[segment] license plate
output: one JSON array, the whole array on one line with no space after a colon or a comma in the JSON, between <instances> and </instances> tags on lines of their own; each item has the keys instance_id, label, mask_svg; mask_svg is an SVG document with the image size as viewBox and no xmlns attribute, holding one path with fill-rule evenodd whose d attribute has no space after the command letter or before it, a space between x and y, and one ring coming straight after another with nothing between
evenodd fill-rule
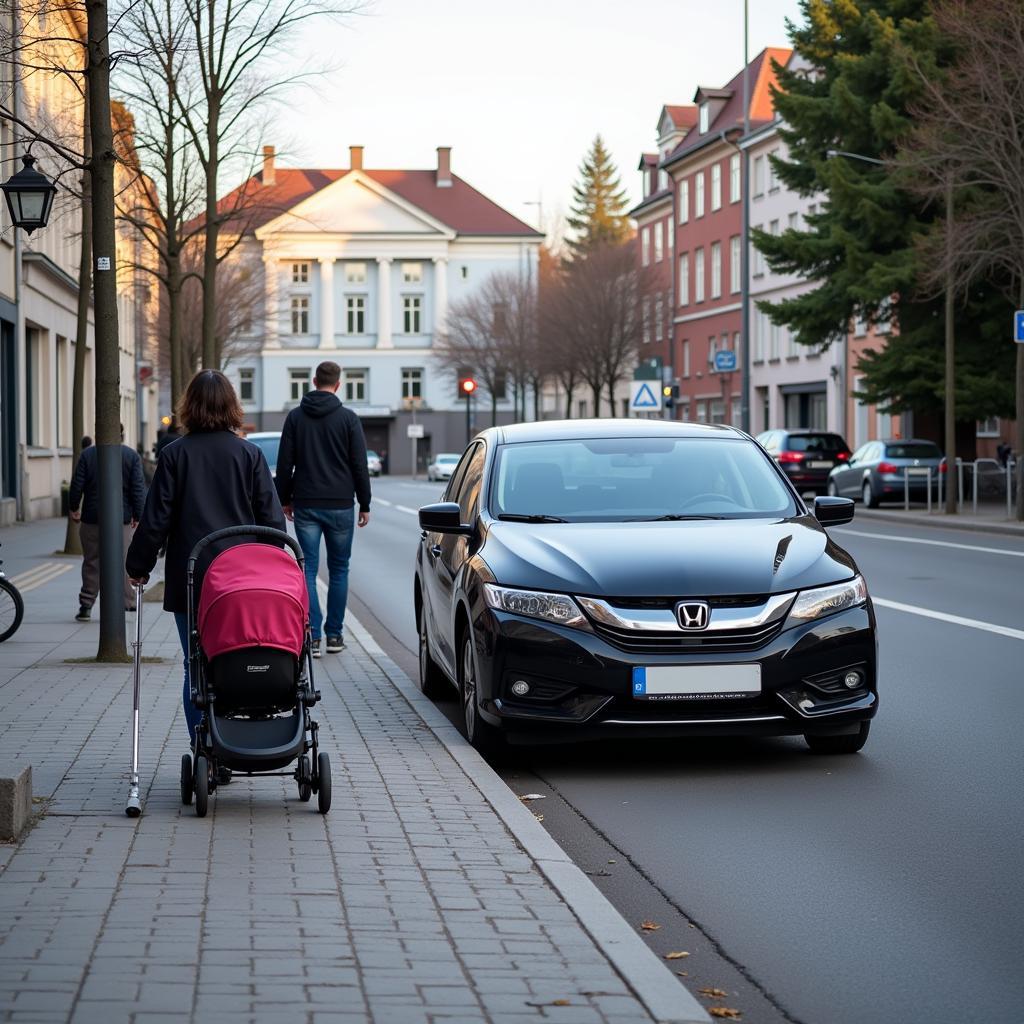
<instances>
[{"instance_id":1,"label":"license plate","mask_svg":"<svg viewBox=\"0 0 1024 1024\"><path fill-rule=\"evenodd\" d=\"M814 469L819 469L832 468L833 463L829 461L812 461L808 463L809 468Z\"/></svg>"},{"instance_id":2,"label":"license plate","mask_svg":"<svg viewBox=\"0 0 1024 1024\"><path fill-rule=\"evenodd\" d=\"M761 665L662 666L633 668L632 691L635 700L694 700L750 697L761 693Z\"/></svg>"}]
</instances>

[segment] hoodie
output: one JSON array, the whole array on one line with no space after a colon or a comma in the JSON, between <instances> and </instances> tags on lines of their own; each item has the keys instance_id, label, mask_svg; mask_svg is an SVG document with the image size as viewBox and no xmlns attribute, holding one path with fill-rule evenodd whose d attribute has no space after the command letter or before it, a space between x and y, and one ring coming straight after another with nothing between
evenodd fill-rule
<instances>
[{"instance_id":1,"label":"hoodie","mask_svg":"<svg viewBox=\"0 0 1024 1024\"><path fill-rule=\"evenodd\" d=\"M357 499L360 512L369 512L371 496L364 435L359 417L343 405L331 391L315 390L305 395L298 406L289 413L284 424L278 455L275 481L281 504L299 507L341 509L352 508Z\"/></svg>"}]
</instances>

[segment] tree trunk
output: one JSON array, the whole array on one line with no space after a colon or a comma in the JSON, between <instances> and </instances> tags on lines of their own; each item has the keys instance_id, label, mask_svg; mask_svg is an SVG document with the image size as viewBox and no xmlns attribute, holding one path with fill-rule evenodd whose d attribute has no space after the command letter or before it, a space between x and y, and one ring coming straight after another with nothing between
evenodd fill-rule
<instances>
[{"instance_id":1,"label":"tree trunk","mask_svg":"<svg viewBox=\"0 0 1024 1024\"><path fill-rule=\"evenodd\" d=\"M85 432L84 414L85 394L85 374L87 362L88 320L91 289L91 279L92 227L90 173L87 168L82 176L80 260L79 264L75 352L73 376L72 411L72 443L73 451L72 468L76 467L82 450L82 438ZM82 555L78 522L68 517L64 554ZM86 95L83 141L83 151L87 162L90 157L88 99Z\"/></svg>"},{"instance_id":2,"label":"tree trunk","mask_svg":"<svg viewBox=\"0 0 1024 1024\"><path fill-rule=\"evenodd\" d=\"M125 637L122 469L120 426L120 393L117 295L116 290L115 159L110 102L110 62L107 0L87 0L88 43L88 95L90 115L92 232L96 271L93 277L95 329L94 337L95 371L96 436L99 476L100 573L100 632L97 661L127 661Z\"/></svg>"},{"instance_id":3,"label":"tree trunk","mask_svg":"<svg viewBox=\"0 0 1024 1024\"><path fill-rule=\"evenodd\" d=\"M167 273L168 329L168 341L171 377L171 412L175 412L185 385L184 361L182 350L181 327L181 309L182 291L180 253L169 251Z\"/></svg>"},{"instance_id":4,"label":"tree trunk","mask_svg":"<svg viewBox=\"0 0 1024 1024\"><path fill-rule=\"evenodd\" d=\"M572 419L572 403L575 384L574 380L566 384L566 412L565 419Z\"/></svg>"},{"instance_id":5,"label":"tree trunk","mask_svg":"<svg viewBox=\"0 0 1024 1024\"><path fill-rule=\"evenodd\" d=\"M497 425L497 399L492 388L490 397L491 401L491 426L493 427Z\"/></svg>"},{"instance_id":6,"label":"tree trunk","mask_svg":"<svg viewBox=\"0 0 1024 1024\"><path fill-rule=\"evenodd\" d=\"M202 357L202 368L220 369L220 354L216 335L217 269L217 253L219 228L217 204L219 110L218 101L214 98L209 101L207 124L206 205L203 270Z\"/></svg>"},{"instance_id":7,"label":"tree trunk","mask_svg":"<svg viewBox=\"0 0 1024 1024\"><path fill-rule=\"evenodd\" d=\"M615 404L615 383L612 381L608 381L608 393L610 409L610 416L614 419L616 415Z\"/></svg>"},{"instance_id":8,"label":"tree trunk","mask_svg":"<svg viewBox=\"0 0 1024 1024\"><path fill-rule=\"evenodd\" d=\"M594 385L591 385L593 400L594 398L594 418L601 418L600 403L601 405L601 386L598 384Z\"/></svg>"},{"instance_id":9,"label":"tree trunk","mask_svg":"<svg viewBox=\"0 0 1024 1024\"><path fill-rule=\"evenodd\" d=\"M945 385L944 427L947 471L946 478L945 512L949 514L956 514L959 493L956 454L955 365L954 298L953 256L952 249L953 197L952 178L946 187L946 246L945 329Z\"/></svg>"}]
</instances>

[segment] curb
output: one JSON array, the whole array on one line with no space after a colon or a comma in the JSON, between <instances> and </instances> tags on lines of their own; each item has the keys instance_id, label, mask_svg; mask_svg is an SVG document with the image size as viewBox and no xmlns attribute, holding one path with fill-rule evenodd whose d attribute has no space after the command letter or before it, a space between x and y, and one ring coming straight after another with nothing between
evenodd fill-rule
<instances>
[{"instance_id":1,"label":"curb","mask_svg":"<svg viewBox=\"0 0 1024 1024\"><path fill-rule=\"evenodd\" d=\"M1024 539L1024 524L1018 526L1004 521L987 522L974 520L964 520L946 516L945 512L931 515L879 510L868 510L858 506L854 519L868 519L903 523L944 529L975 532L984 532L1017 537Z\"/></svg>"},{"instance_id":2,"label":"curb","mask_svg":"<svg viewBox=\"0 0 1024 1024\"><path fill-rule=\"evenodd\" d=\"M423 721L483 796L568 907L658 1024L711 1024L703 1007L649 948L588 877L578 867L461 734L380 647L368 631L350 614L346 616L346 627Z\"/></svg>"}]
</instances>

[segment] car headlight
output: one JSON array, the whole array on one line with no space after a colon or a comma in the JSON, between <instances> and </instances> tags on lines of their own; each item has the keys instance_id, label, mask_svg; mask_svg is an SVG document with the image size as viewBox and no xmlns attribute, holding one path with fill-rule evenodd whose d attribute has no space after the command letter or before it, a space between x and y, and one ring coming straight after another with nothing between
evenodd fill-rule
<instances>
[{"instance_id":1,"label":"car headlight","mask_svg":"<svg viewBox=\"0 0 1024 1024\"><path fill-rule=\"evenodd\" d=\"M588 622L574 600L569 595L511 588L485 583L483 587L486 603L492 608L515 614L573 627L585 626Z\"/></svg>"},{"instance_id":2,"label":"car headlight","mask_svg":"<svg viewBox=\"0 0 1024 1024\"><path fill-rule=\"evenodd\" d=\"M820 618L864 603L868 596L866 583L860 575L842 583L800 591L789 613L789 624L795 624Z\"/></svg>"}]
</instances>

